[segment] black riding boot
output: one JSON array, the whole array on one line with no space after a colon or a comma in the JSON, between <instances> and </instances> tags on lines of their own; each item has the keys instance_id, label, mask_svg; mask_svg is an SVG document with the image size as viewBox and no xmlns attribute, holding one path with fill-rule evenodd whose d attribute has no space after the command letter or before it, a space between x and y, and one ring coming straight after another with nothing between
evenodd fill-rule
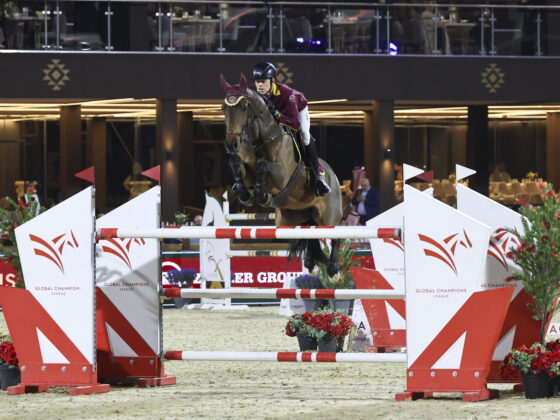
<instances>
[{"instance_id":1,"label":"black riding boot","mask_svg":"<svg viewBox=\"0 0 560 420\"><path fill-rule=\"evenodd\" d=\"M308 146L307 144L305 148L307 159L310 166L315 177L316 194L321 197L327 195L331 190L324 178L324 173L321 172L318 160L318 153L312 138Z\"/></svg>"}]
</instances>

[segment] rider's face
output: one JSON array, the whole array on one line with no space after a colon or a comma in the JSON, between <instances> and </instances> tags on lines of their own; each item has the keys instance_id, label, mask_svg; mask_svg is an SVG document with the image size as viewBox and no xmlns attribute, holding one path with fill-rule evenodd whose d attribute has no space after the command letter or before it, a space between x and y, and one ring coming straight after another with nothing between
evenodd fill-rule
<instances>
[{"instance_id":1,"label":"rider's face","mask_svg":"<svg viewBox=\"0 0 560 420\"><path fill-rule=\"evenodd\" d=\"M258 93L262 95L269 95L271 91L272 83L271 79L269 78L265 78L267 79L259 79L255 80L255 86Z\"/></svg>"}]
</instances>

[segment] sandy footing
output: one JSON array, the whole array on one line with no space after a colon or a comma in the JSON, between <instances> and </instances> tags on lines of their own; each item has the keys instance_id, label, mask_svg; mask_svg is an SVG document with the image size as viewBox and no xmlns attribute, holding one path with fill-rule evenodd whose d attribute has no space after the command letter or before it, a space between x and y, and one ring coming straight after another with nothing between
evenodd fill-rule
<instances>
[{"instance_id":1,"label":"sandy footing","mask_svg":"<svg viewBox=\"0 0 560 420\"><path fill-rule=\"evenodd\" d=\"M350 364L306 364L259 362L194 362L172 361L166 363L166 374L177 377L177 385L147 389L113 386L110 393L89 396L69 397L66 388L52 388L48 393L12 396L0 391L0 419L48 419L71 418L87 419L132 418L168 419L177 418L279 418L365 419L378 418L412 419L427 418L480 419L513 418L560 418L560 397L537 400L526 400L522 394L513 394L511 385L489 385L502 392L499 399L474 403L462 403L459 394L437 394L433 399L395 403L394 394L405 389L405 364L354 363ZM297 339L284 335L286 319L277 315L278 307L263 307L246 311L216 312L169 309L164 309L164 349L171 350L298 351ZM3 316L0 312L0 332L8 332Z\"/></svg>"}]
</instances>

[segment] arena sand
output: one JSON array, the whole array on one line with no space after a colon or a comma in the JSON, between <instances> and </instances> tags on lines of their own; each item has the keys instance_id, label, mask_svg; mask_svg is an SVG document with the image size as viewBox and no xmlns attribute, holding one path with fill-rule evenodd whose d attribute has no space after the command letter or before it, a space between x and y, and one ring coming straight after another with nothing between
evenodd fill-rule
<instances>
[{"instance_id":1,"label":"arena sand","mask_svg":"<svg viewBox=\"0 0 560 420\"><path fill-rule=\"evenodd\" d=\"M69 397L66 388L52 388L48 393L12 396L0 391L0 419L106 419L110 418L159 419L203 418L222 419L366 419L377 418L400 419L486 419L512 418L560 419L560 397L537 400L526 400L523 395L511 393L511 385L490 385L502 391L499 399L474 403L462 403L459 394L438 394L432 399L398 403L394 401L394 394L405 389L405 364L309 364L254 362L189 362L174 361L166 363L166 374L177 377L177 386L144 389L113 386L110 393L85 396ZM286 319L277 315L278 307L263 307L244 311L216 312L169 309L164 309L164 348L172 350L216 350L297 351L297 340L284 335ZM7 332L4 317L0 314L0 332Z\"/></svg>"}]
</instances>

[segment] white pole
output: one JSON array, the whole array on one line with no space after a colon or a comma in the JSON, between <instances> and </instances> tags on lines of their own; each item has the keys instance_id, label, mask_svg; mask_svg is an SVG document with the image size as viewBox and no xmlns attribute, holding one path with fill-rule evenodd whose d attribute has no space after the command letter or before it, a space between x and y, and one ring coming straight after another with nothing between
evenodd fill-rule
<instances>
[{"instance_id":1,"label":"white pole","mask_svg":"<svg viewBox=\"0 0 560 420\"><path fill-rule=\"evenodd\" d=\"M375 289L270 289L244 288L236 287L229 289L198 289L190 288L186 289L170 288L163 289L162 294L171 298L175 297L194 298L256 298L273 299L280 298L305 299L405 299L404 291Z\"/></svg>"},{"instance_id":2,"label":"white pole","mask_svg":"<svg viewBox=\"0 0 560 420\"><path fill-rule=\"evenodd\" d=\"M99 239L114 238L144 238L177 239L195 238L206 239L311 239L375 238L400 238L400 229L396 228L379 229L362 226L341 226L323 227L317 226L307 227L303 226L294 228L273 228L265 226L256 227L226 228L203 226L185 226L180 228L166 229L136 229L104 228L98 230Z\"/></svg>"},{"instance_id":3,"label":"white pole","mask_svg":"<svg viewBox=\"0 0 560 420\"><path fill-rule=\"evenodd\" d=\"M279 362L343 362L366 363L378 362L385 363L404 363L407 359L407 353L313 353L291 352L246 352L224 351L165 351L164 358L168 360L231 361L256 361Z\"/></svg>"}]
</instances>

